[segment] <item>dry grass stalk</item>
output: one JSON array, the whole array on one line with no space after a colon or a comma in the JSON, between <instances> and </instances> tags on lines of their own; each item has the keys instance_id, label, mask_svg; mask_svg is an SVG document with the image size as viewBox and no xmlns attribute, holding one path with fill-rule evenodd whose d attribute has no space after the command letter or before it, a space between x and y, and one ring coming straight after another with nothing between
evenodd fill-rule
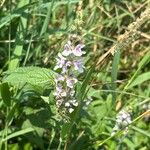
<instances>
[{"instance_id":1,"label":"dry grass stalk","mask_svg":"<svg viewBox=\"0 0 150 150\"><path fill-rule=\"evenodd\" d=\"M124 49L128 47L131 43L137 39L139 35L137 31L146 21L150 19L150 7L147 7L144 12L140 15L140 17L136 19L136 21L132 23L127 27L127 31L122 35L120 35L117 39L117 43L116 43L104 54L100 57L98 61L96 66L99 67L99 66L104 59L110 54L114 55L114 53L115 53L117 49Z\"/></svg>"}]
</instances>

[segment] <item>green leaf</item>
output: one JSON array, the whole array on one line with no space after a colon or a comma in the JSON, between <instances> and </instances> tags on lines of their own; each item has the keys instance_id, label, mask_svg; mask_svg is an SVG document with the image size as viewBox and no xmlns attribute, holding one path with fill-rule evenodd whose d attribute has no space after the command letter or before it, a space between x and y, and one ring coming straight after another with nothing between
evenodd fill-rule
<instances>
[{"instance_id":1,"label":"green leaf","mask_svg":"<svg viewBox=\"0 0 150 150\"><path fill-rule=\"evenodd\" d=\"M47 9L48 9L46 17L43 25L41 30L40 35L41 36L46 32L50 19L52 11L53 6L54 4L54 0L52 0L52 3L50 3Z\"/></svg>"},{"instance_id":2,"label":"green leaf","mask_svg":"<svg viewBox=\"0 0 150 150\"><path fill-rule=\"evenodd\" d=\"M68 4L68 0L64 0L66 1L55 1L52 11L54 12L54 10L58 7L62 6L63 5L67 5ZM52 4L54 2L44 2L46 3L41 3L41 5L36 8L38 11L44 9ZM77 3L81 1L79 0L73 0L69 1L70 5L71 3L72 5Z\"/></svg>"},{"instance_id":3,"label":"green leaf","mask_svg":"<svg viewBox=\"0 0 150 150\"><path fill-rule=\"evenodd\" d=\"M143 67L144 66L150 62L150 49L145 55L142 60L141 60L139 64L139 68Z\"/></svg>"},{"instance_id":4,"label":"green leaf","mask_svg":"<svg viewBox=\"0 0 150 150\"><path fill-rule=\"evenodd\" d=\"M18 107L18 103L15 103L11 108L6 119L8 123L8 125L12 125L11 124L14 118L15 114L16 111ZM19 102L19 101L18 100L18 102Z\"/></svg>"},{"instance_id":5,"label":"green leaf","mask_svg":"<svg viewBox=\"0 0 150 150\"><path fill-rule=\"evenodd\" d=\"M5 18L4 16L0 21L0 29L6 25L9 25L10 21L11 22L16 18L20 17L22 14L23 13L28 13L27 10L27 9L31 7L35 4L36 4L36 2L32 2L34 3L31 3L22 7L19 8L12 12L10 13L12 14L8 14Z\"/></svg>"},{"instance_id":6,"label":"green leaf","mask_svg":"<svg viewBox=\"0 0 150 150\"><path fill-rule=\"evenodd\" d=\"M19 67L19 61L21 58L21 54L22 56L24 42L22 41L24 41L25 33L24 31L26 31L27 25L27 17L25 17L22 15L21 17L20 15L20 20L17 30L15 44L16 45L14 50L13 53L11 60L9 63L9 67L7 67L11 70L15 69L15 67L16 69L18 65ZM22 0L22 2L21 0L19 4L18 2L18 7L22 7L21 8L27 5L28 3L29 5L29 0Z\"/></svg>"},{"instance_id":7,"label":"green leaf","mask_svg":"<svg viewBox=\"0 0 150 150\"><path fill-rule=\"evenodd\" d=\"M9 135L4 139L1 141L4 142L15 137L26 134L27 133L35 131L34 129L30 127L31 128L22 129L24 130L17 131Z\"/></svg>"},{"instance_id":8,"label":"green leaf","mask_svg":"<svg viewBox=\"0 0 150 150\"><path fill-rule=\"evenodd\" d=\"M7 82L6 83L2 83L0 87L1 95L2 98L4 102L7 106L10 106L11 104L11 94L9 90L9 86Z\"/></svg>"},{"instance_id":9,"label":"green leaf","mask_svg":"<svg viewBox=\"0 0 150 150\"><path fill-rule=\"evenodd\" d=\"M44 101L45 103L49 104L49 97L45 96L41 96L41 97Z\"/></svg>"},{"instance_id":10,"label":"green leaf","mask_svg":"<svg viewBox=\"0 0 150 150\"><path fill-rule=\"evenodd\" d=\"M111 1L112 0L103 0L104 8L107 10L105 11L110 11Z\"/></svg>"},{"instance_id":11,"label":"green leaf","mask_svg":"<svg viewBox=\"0 0 150 150\"><path fill-rule=\"evenodd\" d=\"M61 133L61 137L64 141L65 138L67 138L68 132L69 131L71 127L71 123L66 123L62 126Z\"/></svg>"},{"instance_id":12,"label":"green leaf","mask_svg":"<svg viewBox=\"0 0 150 150\"><path fill-rule=\"evenodd\" d=\"M120 50L118 49L115 53L113 60L111 74L112 86L112 90L115 91L117 87L116 80L117 80L118 68L120 57ZM116 99L116 93L114 92L112 92L112 97L113 103Z\"/></svg>"},{"instance_id":13,"label":"green leaf","mask_svg":"<svg viewBox=\"0 0 150 150\"><path fill-rule=\"evenodd\" d=\"M132 85L132 83L138 74L144 66L150 62L150 51L148 51L139 63L138 68L131 78L128 82L126 86L125 85L124 90L127 90L130 85L131 83Z\"/></svg>"},{"instance_id":14,"label":"green leaf","mask_svg":"<svg viewBox=\"0 0 150 150\"><path fill-rule=\"evenodd\" d=\"M84 80L83 81L80 92L79 93L79 99L83 100L84 97L87 91L86 90L87 87L91 78L92 74L93 73L95 68L94 69L94 64L88 71L86 75Z\"/></svg>"},{"instance_id":15,"label":"green leaf","mask_svg":"<svg viewBox=\"0 0 150 150\"><path fill-rule=\"evenodd\" d=\"M134 126L131 127L131 128L136 131L144 135L145 136L149 137L150 139L150 132L146 131Z\"/></svg>"},{"instance_id":16,"label":"green leaf","mask_svg":"<svg viewBox=\"0 0 150 150\"><path fill-rule=\"evenodd\" d=\"M134 79L133 81L128 88L128 89L140 84L148 80L150 80L150 72L145 72L147 73L144 73L140 75L136 78L135 77L135 81Z\"/></svg>"},{"instance_id":17,"label":"green leaf","mask_svg":"<svg viewBox=\"0 0 150 150\"><path fill-rule=\"evenodd\" d=\"M25 83L35 86L40 87L44 87L42 88L49 86L47 87L55 85L54 84L54 77L55 73L54 72L50 70L45 68L35 67L21 67L19 68L18 68L12 71L9 71L5 72L6 74L3 79L3 82L7 82L14 86L24 85Z\"/></svg>"},{"instance_id":18,"label":"green leaf","mask_svg":"<svg viewBox=\"0 0 150 150\"><path fill-rule=\"evenodd\" d=\"M76 112L74 116L74 120L75 120L79 117L80 119L79 115L80 117L82 107L82 103L90 88L87 89L89 82L91 78L93 71L94 73L95 66L94 68L95 63L88 71L85 77L85 79L84 79L80 89L77 95L77 97L80 101L80 105L78 107Z\"/></svg>"},{"instance_id":19,"label":"green leaf","mask_svg":"<svg viewBox=\"0 0 150 150\"><path fill-rule=\"evenodd\" d=\"M131 150L134 150L136 146L135 147L135 143L132 143L134 142L130 140L132 139L125 138L124 140L124 144L125 142L128 146L128 148L129 146Z\"/></svg>"}]
</instances>

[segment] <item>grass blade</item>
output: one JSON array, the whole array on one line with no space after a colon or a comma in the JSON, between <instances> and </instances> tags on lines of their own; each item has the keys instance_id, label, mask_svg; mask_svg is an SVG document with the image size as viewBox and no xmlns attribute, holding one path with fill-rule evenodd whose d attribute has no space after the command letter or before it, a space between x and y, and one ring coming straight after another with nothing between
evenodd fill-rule
<instances>
[{"instance_id":1,"label":"grass blade","mask_svg":"<svg viewBox=\"0 0 150 150\"><path fill-rule=\"evenodd\" d=\"M138 68L131 78L128 82L126 86L125 85L124 90L126 90L130 87L129 86L134 80L143 67L150 62L150 51L148 51L143 58L139 63Z\"/></svg>"},{"instance_id":2,"label":"grass blade","mask_svg":"<svg viewBox=\"0 0 150 150\"><path fill-rule=\"evenodd\" d=\"M120 50L119 49L115 52L112 65L111 75L112 89L114 91L116 91L117 86L116 81L117 80L118 68L120 57ZM116 99L116 92L113 92L112 95L112 97L113 103Z\"/></svg>"},{"instance_id":3,"label":"grass blade","mask_svg":"<svg viewBox=\"0 0 150 150\"><path fill-rule=\"evenodd\" d=\"M4 139L1 141L4 142L15 137L17 137L21 135L23 135L27 133L35 131L34 130L34 129L30 127L31 128L27 128L13 133L9 135Z\"/></svg>"},{"instance_id":4,"label":"grass blade","mask_svg":"<svg viewBox=\"0 0 150 150\"><path fill-rule=\"evenodd\" d=\"M24 42L23 44L24 35L24 31L26 31L27 23L27 18L24 18L22 15L20 18L20 22L17 30L16 43L16 45L12 56L12 60L10 61L8 69L9 68L11 70L16 69L14 68L18 67L21 55L22 55L23 48ZM19 6L20 8L28 4L29 4L29 0L24 0L22 1L18 4L18 8Z\"/></svg>"},{"instance_id":5,"label":"grass blade","mask_svg":"<svg viewBox=\"0 0 150 150\"><path fill-rule=\"evenodd\" d=\"M129 89L144 82L148 80L150 80L150 72L145 72L147 73L144 73L140 75L136 78L135 77L135 81L134 79L133 82L129 85L128 89Z\"/></svg>"}]
</instances>

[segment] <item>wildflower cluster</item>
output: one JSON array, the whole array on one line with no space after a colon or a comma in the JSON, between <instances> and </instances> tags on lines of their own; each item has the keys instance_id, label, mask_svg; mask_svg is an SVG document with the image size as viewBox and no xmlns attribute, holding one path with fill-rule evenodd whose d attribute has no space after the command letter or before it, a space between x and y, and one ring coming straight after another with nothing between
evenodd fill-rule
<instances>
[{"instance_id":1,"label":"wildflower cluster","mask_svg":"<svg viewBox=\"0 0 150 150\"><path fill-rule=\"evenodd\" d=\"M111 135L112 136L118 131L121 129L125 129L126 133L128 130L128 126L132 121L131 122L131 117L129 113L127 111L123 110L121 110L118 114L116 118L116 123L114 129L113 127L113 131Z\"/></svg>"},{"instance_id":2,"label":"wildflower cluster","mask_svg":"<svg viewBox=\"0 0 150 150\"><path fill-rule=\"evenodd\" d=\"M58 109L62 110L66 112L72 113L77 105L78 107L78 102L75 97L75 85L78 81L77 77L76 77L75 73L81 73L85 70L84 69L82 58L81 56L86 53L81 49L85 46L83 44L79 44L75 46L73 45L71 41L68 41L65 45L62 53L58 53L58 58L56 58L56 62L57 61L55 68L54 66L54 70L59 70L60 72L60 74L56 76L55 82L56 84L56 88L54 94L54 95L56 98L56 104L58 108Z\"/></svg>"}]
</instances>

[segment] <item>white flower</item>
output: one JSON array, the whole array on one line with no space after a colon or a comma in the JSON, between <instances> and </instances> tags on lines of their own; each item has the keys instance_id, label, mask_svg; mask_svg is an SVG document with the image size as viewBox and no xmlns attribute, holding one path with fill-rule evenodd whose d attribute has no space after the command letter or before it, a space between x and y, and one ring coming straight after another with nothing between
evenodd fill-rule
<instances>
[{"instance_id":1,"label":"white flower","mask_svg":"<svg viewBox=\"0 0 150 150\"><path fill-rule=\"evenodd\" d=\"M56 84L60 81L64 81L66 79L61 75L57 75L57 77L55 79Z\"/></svg>"},{"instance_id":2,"label":"white flower","mask_svg":"<svg viewBox=\"0 0 150 150\"><path fill-rule=\"evenodd\" d=\"M63 103L63 99L59 99L56 101L56 104L59 108Z\"/></svg>"},{"instance_id":3,"label":"white flower","mask_svg":"<svg viewBox=\"0 0 150 150\"><path fill-rule=\"evenodd\" d=\"M62 53L58 53L58 57L60 58L56 58L57 62L55 68L54 66L54 70L57 70L58 68L62 68L65 63L66 58L65 58L60 54Z\"/></svg>"},{"instance_id":4,"label":"white flower","mask_svg":"<svg viewBox=\"0 0 150 150\"><path fill-rule=\"evenodd\" d=\"M65 43L64 50L62 53L63 56L68 56L72 53L71 42L72 41L68 41L66 45Z\"/></svg>"},{"instance_id":5,"label":"white flower","mask_svg":"<svg viewBox=\"0 0 150 150\"><path fill-rule=\"evenodd\" d=\"M60 73L64 74L68 72L68 67L71 67L72 64L71 61L67 61L62 68L62 72Z\"/></svg>"},{"instance_id":6,"label":"white flower","mask_svg":"<svg viewBox=\"0 0 150 150\"><path fill-rule=\"evenodd\" d=\"M64 90L59 94L63 97L66 97L67 95L66 91Z\"/></svg>"},{"instance_id":7,"label":"white flower","mask_svg":"<svg viewBox=\"0 0 150 150\"><path fill-rule=\"evenodd\" d=\"M67 67L69 67L73 64L72 63L71 61L67 61L66 64Z\"/></svg>"},{"instance_id":8,"label":"white flower","mask_svg":"<svg viewBox=\"0 0 150 150\"><path fill-rule=\"evenodd\" d=\"M126 117L126 121L128 122L129 125L132 121L130 115L127 119Z\"/></svg>"},{"instance_id":9,"label":"white flower","mask_svg":"<svg viewBox=\"0 0 150 150\"><path fill-rule=\"evenodd\" d=\"M72 89L70 92L70 96L72 96L73 97L75 93L75 90Z\"/></svg>"},{"instance_id":10,"label":"white flower","mask_svg":"<svg viewBox=\"0 0 150 150\"><path fill-rule=\"evenodd\" d=\"M119 112L116 118L122 120L123 121L124 120L131 119L130 116L130 114L124 110L123 110Z\"/></svg>"},{"instance_id":11,"label":"white flower","mask_svg":"<svg viewBox=\"0 0 150 150\"><path fill-rule=\"evenodd\" d=\"M119 112L116 118L116 123L114 129L113 127L113 131L111 135L112 137L117 131L117 130L121 129L125 129L128 130L128 125L132 122L130 114L126 111L124 110L123 110Z\"/></svg>"},{"instance_id":12,"label":"white flower","mask_svg":"<svg viewBox=\"0 0 150 150\"><path fill-rule=\"evenodd\" d=\"M70 105L69 101L68 103L67 101L65 104L65 107L69 107Z\"/></svg>"},{"instance_id":13,"label":"white flower","mask_svg":"<svg viewBox=\"0 0 150 150\"><path fill-rule=\"evenodd\" d=\"M73 106L77 107L78 106L78 102L76 100L72 100L69 102L71 102Z\"/></svg>"},{"instance_id":14,"label":"white flower","mask_svg":"<svg viewBox=\"0 0 150 150\"><path fill-rule=\"evenodd\" d=\"M67 78L66 81L67 85L69 88L73 88L75 83L78 81L76 78L70 77L71 78Z\"/></svg>"},{"instance_id":15,"label":"white flower","mask_svg":"<svg viewBox=\"0 0 150 150\"><path fill-rule=\"evenodd\" d=\"M80 44L79 44L72 50L74 51L72 51L75 56L81 56L87 52L80 50L86 45Z\"/></svg>"},{"instance_id":16,"label":"white flower","mask_svg":"<svg viewBox=\"0 0 150 150\"><path fill-rule=\"evenodd\" d=\"M68 69L67 66L64 65L62 68L62 70L61 74L63 74L67 73Z\"/></svg>"},{"instance_id":17,"label":"white flower","mask_svg":"<svg viewBox=\"0 0 150 150\"><path fill-rule=\"evenodd\" d=\"M73 62L74 66L74 69L78 71L80 73L81 73L85 70L82 68L86 68L83 66L83 64L82 60L77 60Z\"/></svg>"},{"instance_id":18,"label":"white flower","mask_svg":"<svg viewBox=\"0 0 150 150\"><path fill-rule=\"evenodd\" d=\"M67 112L72 113L77 105L78 107L78 102L75 98L75 93L74 86L77 82L78 81L75 77L74 71L79 71L77 72L81 73L84 71L84 67L81 56L86 53L81 49L85 46L82 44L78 44L75 48L72 44L71 41L68 41L65 45L62 53L58 53L58 58L56 58L57 62L56 63L56 67L55 65L54 70L60 69L60 75L56 76L55 83L56 81L56 88L54 94L56 98L56 104L58 107L59 108L64 110Z\"/></svg>"},{"instance_id":19,"label":"white flower","mask_svg":"<svg viewBox=\"0 0 150 150\"><path fill-rule=\"evenodd\" d=\"M61 85L57 85L56 88L56 89L53 95L57 97L59 97L61 92L62 92L62 86Z\"/></svg>"},{"instance_id":20,"label":"white flower","mask_svg":"<svg viewBox=\"0 0 150 150\"><path fill-rule=\"evenodd\" d=\"M57 97L57 98L62 97L66 97L67 93L62 87L63 86L57 85L56 88L56 90L53 95Z\"/></svg>"},{"instance_id":21,"label":"white flower","mask_svg":"<svg viewBox=\"0 0 150 150\"><path fill-rule=\"evenodd\" d=\"M70 108L68 109L69 113L71 113L75 110L72 108Z\"/></svg>"}]
</instances>

